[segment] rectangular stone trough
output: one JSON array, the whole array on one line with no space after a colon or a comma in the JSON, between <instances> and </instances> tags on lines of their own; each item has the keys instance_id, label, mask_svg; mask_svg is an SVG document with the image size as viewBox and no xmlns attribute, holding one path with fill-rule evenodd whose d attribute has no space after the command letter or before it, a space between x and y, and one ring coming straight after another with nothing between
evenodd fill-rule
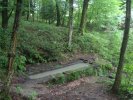
<instances>
[{"instance_id":1,"label":"rectangular stone trough","mask_svg":"<svg viewBox=\"0 0 133 100\"><path fill-rule=\"evenodd\" d=\"M85 63L81 62L83 63L79 63L72 65L62 68L54 70L41 73L33 75L31 75L28 77L32 80L40 79L43 78L44 79L51 76L51 77L58 74L67 72L72 71L83 69L90 67L89 66L89 64Z\"/></svg>"}]
</instances>

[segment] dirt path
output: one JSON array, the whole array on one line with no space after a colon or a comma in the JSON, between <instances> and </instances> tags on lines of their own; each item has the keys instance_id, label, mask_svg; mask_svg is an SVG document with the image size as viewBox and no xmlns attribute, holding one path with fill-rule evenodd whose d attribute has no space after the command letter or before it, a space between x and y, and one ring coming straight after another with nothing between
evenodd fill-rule
<instances>
[{"instance_id":1,"label":"dirt path","mask_svg":"<svg viewBox=\"0 0 133 100\"><path fill-rule=\"evenodd\" d=\"M91 76L89 77L81 78L81 79L61 85L55 85L51 87L50 87L44 83L32 84L33 83L28 84L24 84L20 87L22 88L21 92L23 92L23 95L27 97L28 96L33 96L34 92L37 96L34 100L118 100L117 96L114 95L108 92L109 88L110 89L106 83L104 82L110 79L103 77L99 77ZM27 99L13 99L16 100L29 100Z\"/></svg>"},{"instance_id":2,"label":"dirt path","mask_svg":"<svg viewBox=\"0 0 133 100\"><path fill-rule=\"evenodd\" d=\"M108 90L109 89L105 83L96 83L101 81L101 78L99 81L99 77L85 77L87 78L82 78L78 80L62 85L58 85L51 88L47 88L47 93L42 92L42 94L39 94L39 96L37 100L118 100L116 96L112 94L109 93Z\"/></svg>"}]
</instances>

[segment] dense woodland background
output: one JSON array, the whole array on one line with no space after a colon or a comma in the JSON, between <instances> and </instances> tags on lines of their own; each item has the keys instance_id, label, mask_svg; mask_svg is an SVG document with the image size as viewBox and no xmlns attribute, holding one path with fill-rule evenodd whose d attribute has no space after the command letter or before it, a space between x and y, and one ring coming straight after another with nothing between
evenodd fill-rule
<instances>
[{"instance_id":1,"label":"dense woodland background","mask_svg":"<svg viewBox=\"0 0 133 100\"><path fill-rule=\"evenodd\" d=\"M115 92L119 90L123 93L133 94L133 32L133 20L130 12L132 12L131 0L0 0L0 21L1 25L0 30L0 76L4 83L6 87L5 92L9 89L13 74L19 73L20 74L24 73L26 69L25 65L29 64L54 62L63 61L70 58L75 55L80 54L96 54L99 59L104 59L105 62L95 62L100 64L104 64L105 69L111 69L115 67L119 66L117 72L115 83L112 89ZM122 46L122 43L125 43L125 46ZM115 76L116 72L112 74ZM125 40L127 42L121 42ZM120 79L122 75L122 80Z\"/></svg>"}]
</instances>

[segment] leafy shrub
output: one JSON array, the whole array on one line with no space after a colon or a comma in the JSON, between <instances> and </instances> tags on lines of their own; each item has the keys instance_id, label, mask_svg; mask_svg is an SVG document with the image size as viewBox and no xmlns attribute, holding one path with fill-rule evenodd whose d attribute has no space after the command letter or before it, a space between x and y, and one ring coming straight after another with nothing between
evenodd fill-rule
<instances>
[{"instance_id":1,"label":"leafy shrub","mask_svg":"<svg viewBox=\"0 0 133 100\"><path fill-rule=\"evenodd\" d=\"M1 73L0 71L1 77L7 70L8 56L8 52L10 52L10 47L9 49L10 45L10 37L11 39L10 34L11 36L10 32L11 34L10 30L6 30L0 29L0 56L1 54L0 59L0 67ZM18 66L14 68L18 71L22 70L20 71L22 71L24 67L22 66L25 66L26 59L23 57L25 56L17 55L15 59L15 62L14 66Z\"/></svg>"},{"instance_id":2,"label":"leafy shrub","mask_svg":"<svg viewBox=\"0 0 133 100\"><path fill-rule=\"evenodd\" d=\"M126 64L124 67L124 72L122 82L121 91L126 93L128 95L132 95L133 97L133 65L131 64Z\"/></svg>"},{"instance_id":3,"label":"leafy shrub","mask_svg":"<svg viewBox=\"0 0 133 100\"><path fill-rule=\"evenodd\" d=\"M76 71L74 72L70 72L72 73L68 74L66 78L67 82L69 82L80 78L81 76L81 72L80 71Z\"/></svg>"},{"instance_id":4,"label":"leafy shrub","mask_svg":"<svg viewBox=\"0 0 133 100\"><path fill-rule=\"evenodd\" d=\"M15 70L20 73L21 73L26 70L25 66L26 62L26 60L25 56L19 55L18 57L18 54L15 58L15 62L14 67L15 65Z\"/></svg>"},{"instance_id":5,"label":"leafy shrub","mask_svg":"<svg viewBox=\"0 0 133 100\"><path fill-rule=\"evenodd\" d=\"M9 30L3 30L1 27L0 29L0 67L5 68L7 65L7 59L8 61L7 57L10 45L10 34Z\"/></svg>"},{"instance_id":6,"label":"leafy shrub","mask_svg":"<svg viewBox=\"0 0 133 100\"><path fill-rule=\"evenodd\" d=\"M0 30L0 49L6 52L9 50L10 44L10 39L11 33L10 35L10 30L3 30L1 27Z\"/></svg>"},{"instance_id":7,"label":"leafy shrub","mask_svg":"<svg viewBox=\"0 0 133 100\"><path fill-rule=\"evenodd\" d=\"M133 48L133 44L132 40L133 38L133 34L131 33L129 37L129 40L127 50L125 59L124 72L123 76L122 85L121 87L122 91L126 92L127 95L131 95L133 98L133 61L132 63L133 59L133 54L132 50Z\"/></svg>"},{"instance_id":8,"label":"leafy shrub","mask_svg":"<svg viewBox=\"0 0 133 100\"><path fill-rule=\"evenodd\" d=\"M28 100L36 100L36 99L38 95L36 91L33 91L28 98L30 99Z\"/></svg>"},{"instance_id":9,"label":"leafy shrub","mask_svg":"<svg viewBox=\"0 0 133 100\"><path fill-rule=\"evenodd\" d=\"M53 79L48 83L57 84L64 84L66 81L65 75L63 74L61 74L57 77L53 77Z\"/></svg>"},{"instance_id":10,"label":"leafy shrub","mask_svg":"<svg viewBox=\"0 0 133 100\"><path fill-rule=\"evenodd\" d=\"M1 50L0 55L1 53L0 60L0 68L2 68L2 69L7 67L7 60L8 60L6 52L5 55L3 52L3 55Z\"/></svg>"}]
</instances>

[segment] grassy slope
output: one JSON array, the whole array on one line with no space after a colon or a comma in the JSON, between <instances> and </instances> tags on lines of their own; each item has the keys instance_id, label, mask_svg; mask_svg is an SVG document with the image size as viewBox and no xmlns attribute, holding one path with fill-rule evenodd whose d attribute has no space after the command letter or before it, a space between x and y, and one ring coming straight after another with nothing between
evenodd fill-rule
<instances>
[{"instance_id":1,"label":"grassy slope","mask_svg":"<svg viewBox=\"0 0 133 100\"><path fill-rule=\"evenodd\" d=\"M31 63L42 62L49 61L53 61L57 60L62 59L63 56L62 55L66 53L68 50L67 46L68 36L68 29L63 27L57 27L52 25L48 25L44 23L34 22L21 21L18 38L18 50L17 54L20 55L24 56L26 57L28 62ZM93 32L95 31L85 33L84 36L80 36L74 29L73 38L73 44L72 53L77 52L84 52L88 53L92 52L97 53L103 57L104 58L115 62L118 57L120 45L120 38L118 32ZM9 46L9 36L8 38L3 44L3 46L5 42L8 48ZM10 22L9 26L11 26L11 24L13 21L14 20L10 20ZM10 34L10 32L7 33ZM7 38L6 35L5 38Z\"/></svg>"},{"instance_id":2,"label":"grassy slope","mask_svg":"<svg viewBox=\"0 0 133 100\"><path fill-rule=\"evenodd\" d=\"M44 61L45 60L54 60L58 59L61 55L62 52L64 52L67 45L67 30L66 28L56 27L51 25L47 25L43 23L38 23L34 22L34 23L27 22L23 22L20 29L19 42L20 45L18 47L20 51L21 49L21 53L25 55L25 56L29 56L29 58L34 58L30 60L36 60L40 62Z\"/></svg>"},{"instance_id":3,"label":"grassy slope","mask_svg":"<svg viewBox=\"0 0 133 100\"><path fill-rule=\"evenodd\" d=\"M19 41L19 45L18 47L22 54L24 54L28 59L33 60L40 62L42 62L45 60L57 60L61 58L62 54L66 53L67 49L68 33L68 29L63 27L57 27L52 25L48 25L44 23L33 22L29 22L23 21L20 30ZM103 57L103 58L111 60L111 59L115 61L116 58L112 58L118 56L119 52L120 44L119 32L89 32L84 34L84 36L79 36L79 34L75 30L73 34L73 47L72 52L87 52L85 53L92 52L97 53Z\"/></svg>"}]
</instances>

